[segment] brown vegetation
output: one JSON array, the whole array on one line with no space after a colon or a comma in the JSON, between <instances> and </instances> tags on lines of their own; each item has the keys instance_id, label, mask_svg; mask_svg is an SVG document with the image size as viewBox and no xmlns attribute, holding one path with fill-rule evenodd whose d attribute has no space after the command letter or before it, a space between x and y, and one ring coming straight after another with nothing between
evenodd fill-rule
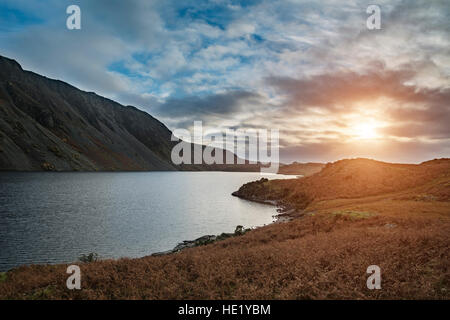
<instances>
[{"instance_id":1,"label":"brown vegetation","mask_svg":"<svg viewBox=\"0 0 450 320\"><path fill-rule=\"evenodd\" d=\"M450 159L443 159L428 161L418 165L414 164L398 164L386 163L368 159L347 159L327 164L321 171L311 176L295 180L284 180L268 181L264 179L246 184L239 189L234 195L251 200L276 200L299 209L304 209L313 201L320 201L341 198L356 198L402 191L419 187L427 189L422 191L439 198L436 200L450 200L450 186L448 182L450 175ZM419 190L412 190L414 194Z\"/></svg>"},{"instance_id":2,"label":"brown vegetation","mask_svg":"<svg viewBox=\"0 0 450 320\"><path fill-rule=\"evenodd\" d=\"M219 299L422 299L450 299L449 253L450 235L450 169L450 160L437 160L419 165L395 165L359 159L341 161L327 166L323 171L307 178L290 181L263 181L262 192L290 186L285 201L295 198L295 191L310 197L309 202L301 213L302 217L286 223L279 223L257 229L240 236L203 246L184 250L176 254L136 259L109 260L82 264L82 290L69 291L65 286L67 265L22 267L8 272L0 278L0 298L39 299ZM366 268L374 264L380 266L382 274L382 290L368 290Z\"/></svg>"},{"instance_id":3,"label":"brown vegetation","mask_svg":"<svg viewBox=\"0 0 450 320\"><path fill-rule=\"evenodd\" d=\"M322 163L302 163L294 162L294 163L286 165L281 165L278 171L279 174L296 175L309 176L322 170L322 168L326 165Z\"/></svg>"}]
</instances>

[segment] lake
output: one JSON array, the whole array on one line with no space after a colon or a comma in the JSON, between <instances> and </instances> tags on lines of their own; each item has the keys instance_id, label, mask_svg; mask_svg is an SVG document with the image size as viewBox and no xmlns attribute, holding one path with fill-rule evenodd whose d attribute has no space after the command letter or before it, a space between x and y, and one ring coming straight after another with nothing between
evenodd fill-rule
<instances>
[{"instance_id":1,"label":"lake","mask_svg":"<svg viewBox=\"0 0 450 320\"><path fill-rule=\"evenodd\" d=\"M101 172L90 173L70 172L50 172L20 173L6 172L0 174L0 272L25 264L68 263L79 260L80 255L95 252L102 258L139 257L170 249L183 240L192 240L203 235L234 231L237 225L253 227L271 223L276 212L276 207L247 201L231 196L242 184L265 177L270 179L291 178L296 176L274 175L262 175L258 173L220 172Z\"/></svg>"}]
</instances>

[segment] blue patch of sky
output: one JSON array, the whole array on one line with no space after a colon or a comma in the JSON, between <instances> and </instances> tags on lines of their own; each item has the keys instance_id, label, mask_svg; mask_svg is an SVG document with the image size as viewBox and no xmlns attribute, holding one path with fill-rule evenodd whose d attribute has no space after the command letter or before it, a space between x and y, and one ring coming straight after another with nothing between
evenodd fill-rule
<instances>
[{"instance_id":1,"label":"blue patch of sky","mask_svg":"<svg viewBox=\"0 0 450 320\"><path fill-rule=\"evenodd\" d=\"M263 43L265 40L261 35L257 34L253 34L249 37L251 37L251 40L258 44L261 43Z\"/></svg>"},{"instance_id":2,"label":"blue patch of sky","mask_svg":"<svg viewBox=\"0 0 450 320\"><path fill-rule=\"evenodd\" d=\"M19 31L31 25L41 24L45 21L42 18L37 16L33 13L25 11L5 5L6 4L0 4L0 32L14 32Z\"/></svg>"},{"instance_id":3,"label":"blue patch of sky","mask_svg":"<svg viewBox=\"0 0 450 320\"><path fill-rule=\"evenodd\" d=\"M107 69L114 72L119 73L128 77L131 77L136 75L138 74L134 73L126 67L126 65L125 61L121 60L121 61L114 62L107 66Z\"/></svg>"},{"instance_id":4,"label":"blue patch of sky","mask_svg":"<svg viewBox=\"0 0 450 320\"><path fill-rule=\"evenodd\" d=\"M228 23L233 20L230 10L224 7L220 8L204 8L186 7L178 10L178 15L180 19L199 20L204 22L212 26L217 27L224 30Z\"/></svg>"},{"instance_id":5,"label":"blue patch of sky","mask_svg":"<svg viewBox=\"0 0 450 320\"><path fill-rule=\"evenodd\" d=\"M145 65L145 64L155 56L153 53L149 52L136 52L132 54L132 59L133 59L138 62Z\"/></svg>"},{"instance_id":6,"label":"blue patch of sky","mask_svg":"<svg viewBox=\"0 0 450 320\"><path fill-rule=\"evenodd\" d=\"M133 81L139 81L141 82L151 80L151 86L147 81L147 87L145 91L154 90L158 88L159 84L152 78L129 68L128 69L127 64L125 60L121 60L112 63L107 66L107 70L111 72L114 72L122 75L128 78Z\"/></svg>"},{"instance_id":7,"label":"blue patch of sky","mask_svg":"<svg viewBox=\"0 0 450 320\"><path fill-rule=\"evenodd\" d=\"M193 21L201 21L224 30L227 26L230 23L251 6L261 1L250 1L240 2L232 1L232 5L238 5L237 9L231 8L227 5L217 5L209 3L200 3L196 2L191 5L181 5L176 8L174 12L170 12L166 13L168 19L164 19L167 29L181 29L186 25ZM202 73L211 75L212 77L197 81L198 89L194 94L203 95L212 94L210 87L219 86L225 81L228 72L236 70L246 65L250 65L262 59L261 53L254 56L248 56L244 54L226 54L222 58L233 58L238 60L238 63L229 67L225 70L217 70L206 65L202 68L198 70L193 70L188 67L178 70L177 74L172 74L169 80L175 87L171 93L171 97L182 97L194 93L186 91L187 89L185 80L191 77L196 73ZM126 61L118 61L108 66L108 70L116 72L132 79L152 80L152 84L147 87L145 91L157 94L163 91L164 79L157 79L142 75L135 71L131 70L127 67ZM247 42L250 47L264 49L260 52L268 51L274 53L278 53L284 50L294 50L292 43L267 41L264 37L264 27L260 32L253 34L248 38L239 39ZM185 57L188 61L200 50L216 44L227 45L226 41L221 41L224 39L214 39L203 35L198 43L192 43L189 51L184 52ZM163 51L156 50L151 52L137 52L132 55L132 59L141 64L150 66L152 61L156 61L160 57L165 56ZM237 87L232 89L241 89Z\"/></svg>"},{"instance_id":8,"label":"blue patch of sky","mask_svg":"<svg viewBox=\"0 0 450 320\"><path fill-rule=\"evenodd\" d=\"M250 7L262 2L261 0L231 1L222 3L220 2L216 3L208 1L199 1L198 0L186 5L182 5L177 8L177 17L182 20L188 20L192 21L199 20L204 22L212 26L220 28L221 30L225 30L228 24L229 24Z\"/></svg>"}]
</instances>

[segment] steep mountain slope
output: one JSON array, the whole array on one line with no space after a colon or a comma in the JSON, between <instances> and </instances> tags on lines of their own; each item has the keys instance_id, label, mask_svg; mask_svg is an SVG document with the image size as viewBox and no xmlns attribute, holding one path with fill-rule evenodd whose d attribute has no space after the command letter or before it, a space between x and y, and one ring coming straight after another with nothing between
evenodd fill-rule
<instances>
[{"instance_id":1,"label":"steep mountain slope","mask_svg":"<svg viewBox=\"0 0 450 320\"><path fill-rule=\"evenodd\" d=\"M169 170L176 169L170 162L170 153L173 143L170 139L171 133L163 124L148 114L133 107L125 107L115 102L92 93L84 92L64 82L49 79L31 72L24 71L18 63L0 56L0 168L4 170Z\"/></svg>"},{"instance_id":2,"label":"steep mountain slope","mask_svg":"<svg viewBox=\"0 0 450 320\"><path fill-rule=\"evenodd\" d=\"M28 71L24 71L16 61L0 56L0 170L80 170L84 171L107 170L213 170L254 171L259 170L259 165L174 165L170 158L171 151L176 142L171 141L171 131L160 122L147 113L130 106L125 106L91 92L84 92L64 82L50 79Z\"/></svg>"}]
</instances>

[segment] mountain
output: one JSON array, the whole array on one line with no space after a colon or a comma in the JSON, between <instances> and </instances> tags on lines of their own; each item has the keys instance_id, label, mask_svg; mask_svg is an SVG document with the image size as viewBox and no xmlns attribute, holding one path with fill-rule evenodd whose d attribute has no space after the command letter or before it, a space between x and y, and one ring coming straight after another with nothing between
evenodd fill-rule
<instances>
[{"instance_id":1,"label":"mountain","mask_svg":"<svg viewBox=\"0 0 450 320\"><path fill-rule=\"evenodd\" d=\"M162 123L147 113L132 106L125 106L91 92L82 91L67 83L51 79L23 69L16 61L0 56L0 170L19 170L30 171L45 170L68 171L128 170L225 170L255 171L260 167L249 165L245 166L221 165L210 166L200 165L188 165L176 166L171 161L170 156L173 146L178 143L171 141L171 131Z\"/></svg>"}]
</instances>

